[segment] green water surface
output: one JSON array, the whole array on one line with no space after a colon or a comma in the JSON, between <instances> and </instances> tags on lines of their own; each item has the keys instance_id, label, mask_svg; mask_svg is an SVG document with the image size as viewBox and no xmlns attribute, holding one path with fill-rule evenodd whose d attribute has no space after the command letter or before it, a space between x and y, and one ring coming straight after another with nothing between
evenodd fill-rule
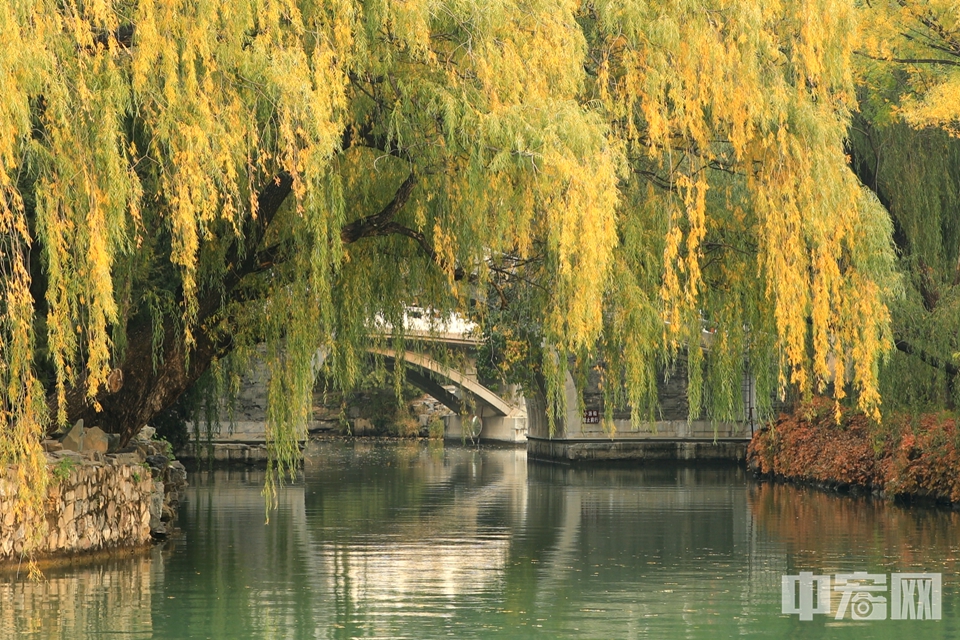
<instances>
[{"instance_id":1,"label":"green water surface","mask_svg":"<svg viewBox=\"0 0 960 640\"><path fill-rule=\"evenodd\" d=\"M528 461L524 449L477 448L416 442L379 443L356 441L311 443L301 479L280 491L278 508L264 524L263 473L256 471L195 472L179 515L183 535L143 557L49 572L40 584L14 576L0 577L0 638L146 638L169 639L196 638L598 638L959 638L956 565L960 555L960 517L952 511L900 506L785 486L755 483L737 466L626 466L574 468ZM811 622L781 612L781 577L804 571L822 575L859 571L888 575L898 571L942 574L942 619L938 621L861 621L817 614Z\"/></svg>"}]
</instances>

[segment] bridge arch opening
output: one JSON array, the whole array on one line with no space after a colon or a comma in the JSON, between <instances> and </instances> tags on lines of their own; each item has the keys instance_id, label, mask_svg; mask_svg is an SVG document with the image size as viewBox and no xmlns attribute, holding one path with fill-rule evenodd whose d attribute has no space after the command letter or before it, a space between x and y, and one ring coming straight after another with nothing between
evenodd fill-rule
<instances>
[{"instance_id":1,"label":"bridge arch opening","mask_svg":"<svg viewBox=\"0 0 960 640\"><path fill-rule=\"evenodd\" d=\"M388 367L394 368L398 360L402 360L406 366L406 378L410 383L426 392L459 415L464 414L464 400L448 390L444 386L437 378L447 380L465 392L473 396L478 405L488 409L483 414L501 417L510 415L514 407L490 389L472 379L464 373L443 364L428 355L410 351L399 353L392 349L384 348L375 348L368 351L383 358Z\"/></svg>"}]
</instances>

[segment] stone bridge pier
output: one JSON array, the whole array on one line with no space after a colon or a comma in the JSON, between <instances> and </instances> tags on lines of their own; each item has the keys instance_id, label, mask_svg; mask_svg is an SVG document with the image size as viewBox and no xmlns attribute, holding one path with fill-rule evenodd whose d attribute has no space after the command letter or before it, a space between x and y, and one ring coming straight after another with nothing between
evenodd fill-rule
<instances>
[{"instance_id":1,"label":"stone bridge pier","mask_svg":"<svg viewBox=\"0 0 960 640\"><path fill-rule=\"evenodd\" d=\"M466 417L456 414L451 414L445 417L445 438L454 439L464 439L470 441L491 441L513 443L523 443L527 442L528 416L528 411L524 398L520 397L522 403L516 406L506 415L501 415L492 407L481 402L477 402L476 413Z\"/></svg>"}]
</instances>

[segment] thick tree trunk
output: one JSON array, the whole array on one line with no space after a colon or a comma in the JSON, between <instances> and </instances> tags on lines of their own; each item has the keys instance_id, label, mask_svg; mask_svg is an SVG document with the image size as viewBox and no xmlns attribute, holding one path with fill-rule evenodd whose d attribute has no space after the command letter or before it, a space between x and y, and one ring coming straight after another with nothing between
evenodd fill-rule
<instances>
[{"instance_id":1,"label":"thick tree trunk","mask_svg":"<svg viewBox=\"0 0 960 640\"><path fill-rule=\"evenodd\" d=\"M171 320L164 331L164 349L162 361L154 369L152 335L149 326L130 335L125 359L119 368L123 377L122 386L112 394L106 390L97 396L99 409L85 397L83 386L69 390L67 397L67 416L70 423L82 418L86 426L98 426L107 432L120 435L120 445L125 446L153 417L173 404L209 367L215 358L227 352L227 345L217 345L201 327L194 332L196 343L187 356L181 332L176 331ZM206 318L216 311L207 309Z\"/></svg>"},{"instance_id":2,"label":"thick tree trunk","mask_svg":"<svg viewBox=\"0 0 960 640\"><path fill-rule=\"evenodd\" d=\"M66 402L67 422L71 424L81 418L86 426L98 426L108 433L120 434L120 446L125 446L153 417L173 404L210 366L214 359L226 354L230 347L229 341L216 342L209 332L209 325L223 303L236 289L243 277L258 270L261 258L257 253L269 225L291 190L292 181L289 176L280 175L261 191L258 198L258 216L248 224L244 238L238 240L226 258L233 268L225 278L221 289L206 292L199 300L194 335L195 342L188 355L181 331L173 317L165 318L162 361L154 368L152 328L148 325L132 329L128 339L125 358L119 368L123 383L114 392L104 389L96 398L96 404L86 397L86 384L80 383L67 391ZM52 415L56 415L56 399L52 395L48 401Z\"/></svg>"},{"instance_id":3,"label":"thick tree trunk","mask_svg":"<svg viewBox=\"0 0 960 640\"><path fill-rule=\"evenodd\" d=\"M128 339L125 358L119 368L123 384L112 393L105 389L96 398L99 408L86 397L86 385L82 383L68 390L66 401L67 421L71 424L82 417L86 426L98 426L108 433L119 434L121 446L125 446L155 415L169 407L208 369L214 360L227 354L232 346L229 339L215 340L208 330L225 299L229 299L245 276L261 269L263 260L274 258L271 251L260 247L267 229L282 204L291 191L292 182L288 175L278 177L259 193L257 218L251 220L243 238L238 240L227 257L227 265L234 265L219 288L206 292L199 301L194 335L195 343L188 355L181 331L173 317L165 318L162 361L154 369L152 329L149 325L132 329ZM346 244L368 237L396 234L414 239L429 259L439 263L435 253L422 235L392 221L412 194L416 179L412 173L399 187L394 198L377 214L346 224L340 238ZM52 396L48 402L52 415L56 413L56 401Z\"/></svg>"}]
</instances>

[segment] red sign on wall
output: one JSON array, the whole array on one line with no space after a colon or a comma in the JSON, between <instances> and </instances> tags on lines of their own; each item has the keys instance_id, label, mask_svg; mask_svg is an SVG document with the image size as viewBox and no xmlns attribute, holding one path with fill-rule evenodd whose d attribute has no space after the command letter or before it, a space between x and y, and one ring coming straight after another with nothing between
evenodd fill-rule
<instances>
[{"instance_id":1,"label":"red sign on wall","mask_svg":"<svg viewBox=\"0 0 960 640\"><path fill-rule=\"evenodd\" d=\"M584 410L583 422L586 424L600 424L600 412L597 410Z\"/></svg>"}]
</instances>

